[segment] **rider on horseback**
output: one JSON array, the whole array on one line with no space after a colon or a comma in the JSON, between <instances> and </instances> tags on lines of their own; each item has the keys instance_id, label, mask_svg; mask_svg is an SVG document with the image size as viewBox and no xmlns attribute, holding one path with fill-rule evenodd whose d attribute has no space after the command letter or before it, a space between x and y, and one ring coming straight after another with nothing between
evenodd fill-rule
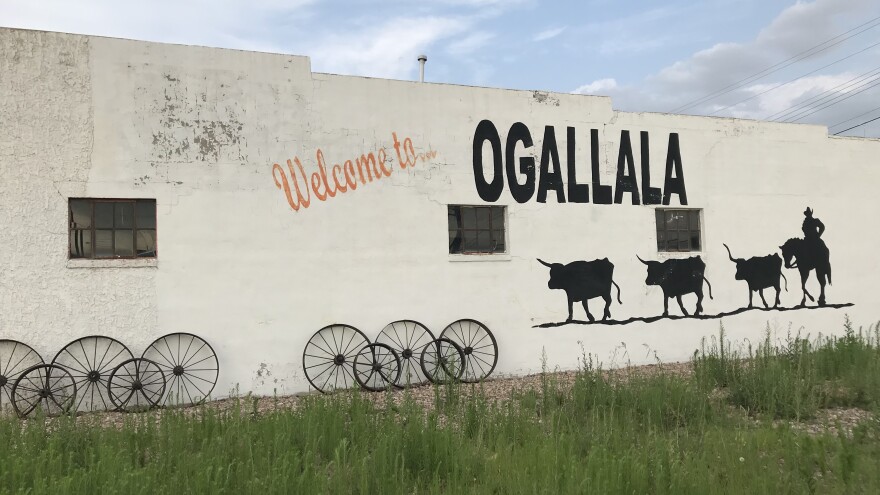
<instances>
[{"instance_id":1,"label":"rider on horseback","mask_svg":"<svg viewBox=\"0 0 880 495\"><path fill-rule=\"evenodd\" d=\"M813 296L806 289L806 282L811 270L815 270L820 286L819 306L825 306L825 285L831 283L831 271L829 251L821 236L824 232L825 226L821 221L813 216L813 211L808 207L804 212L805 218L802 225L803 239L792 238L785 242L780 248L783 254L784 266L790 269L797 268L800 273L804 296L799 305L804 306L807 298L814 300Z\"/></svg>"}]
</instances>

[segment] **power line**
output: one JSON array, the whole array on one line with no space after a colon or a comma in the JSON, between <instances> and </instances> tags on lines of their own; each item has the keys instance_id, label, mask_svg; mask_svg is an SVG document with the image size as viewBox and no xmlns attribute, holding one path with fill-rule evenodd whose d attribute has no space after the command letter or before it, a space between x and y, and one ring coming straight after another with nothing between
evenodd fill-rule
<instances>
[{"instance_id":1,"label":"power line","mask_svg":"<svg viewBox=\"0 0 880 495\"><path fill-rule=\"evenodd\" d=\"M876 107L863 113L848 119L829 126L829 128L832 128L853 120L871 113L875 111L880 110L880 107Z\"/></svg>"},{"instance_id":2,"label":"power line","mask_svg":"<svg viewBox=\"0 0 880 495\"><path fill-rule=\"evenodd\" d=\"M829 39L791 57L750 76L733 83L710 94L686 104L671 110L673 113L682 111L721 95L728 93L745 84L761 78L765 75L775 72L791 65L799 61L826 50L851 38L880 25L880 15L839 35ZM847 36L846 35L870 24L873 24L858 32ZM844 36L844 38L827 46L822 46Z\"/></svg>"},{"instance_id":3,"label":"power line","mask_svg":"<svg viewBox=\"0 0 880 495\"><path fill-rule=\"evenodd\" d=\"M846 99L850 96L853 96L880 84L880 77L873 78L862 82L850 91L838 93L836 96L823 98L824 101L820 102L822 106L817 109L815 107L805 107L778 121L787 122L792 122L800 119L815 112L810 110L826 108Z\"/></svg>"},{"instance_id":4,"label":"power line","mask_svg":"<svg viewBox=\"0 0 880 495\"><path fill-rule=\"evenodd\" d=\"M872 84L857 91L846 93L837 101L829 103L801 116L792 120L785 120L785 122L795 122L799 121L808 116L830 107L870 89L879 85L880 85L880 80L878 80Z\"/></svg>"},{"instance_id":5,"label":"power line","mask_svg":"<svg viewBox=\"0 0 880 495\"><path fill-rule=\"evenodd\" d=\"M848 131L867 124L874 121L879 120L880 120L880 116L877 117L869 120L857 125L844 130L836 133L833 135L838 135Z\"/></svg>"},{"instance_id":6,"label":"power line","mask_svg":"<svg viewBox=\"0 0 880 495\"><path fill-rule=\"evenodd\" d=\"M848 88L860 80L872 77L880 73L880 67L876 68L857 76L834 87L824 91L808 99L790 107L765 117L763 120L776 120L787 116L792 113L797 113L797 108L805 108L812 104L818 103L837 91Z\"/></svg>"},{"instance_id":7,"label":"power line","mask_svg":"<svg viewBox=\"0 0 880 495\"><path fill-rule=\"evenodd\" d=\"M853 57L870 49L880 45L880 41L847 56L836 60L819 68L801 75L783 83L778 84L766 90L739 101L716 110L708 115L714 115L719 112L738 105L786 85L813 74L838 63Z\"/></svg>"}]
</instances>

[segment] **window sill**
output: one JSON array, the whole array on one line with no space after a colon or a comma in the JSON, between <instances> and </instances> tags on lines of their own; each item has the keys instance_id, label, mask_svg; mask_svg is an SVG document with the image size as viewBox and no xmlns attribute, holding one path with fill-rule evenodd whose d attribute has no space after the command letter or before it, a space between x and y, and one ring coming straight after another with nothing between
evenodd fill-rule
<instances>
[{"instance_id":1,"label":"window sill","mask_svg":"<svg viewBox=\"0 0 880 495\"><path fill-rule=\"evenodd\" d=\"M129 259L67 259L66 268L154 268L158 266L158 262L157 258L133 258Z\"/></svg>"},{"instance_id":2,"label":"window sill","mask_svg":"<svg viewBox=\"0 0 880 495\"><path fill-rule=\"evenodd\" d=\"M510 254L502 253L497 254L449 254L449 262L485 262L508 261L512 260Z\"/></svg>"},{"instance_id":3,"label":"window sill","mask_svg":"<svg viewBox=\"0 0 880 495\"><path fill-rule=\"evenodd\" d=\"M685 258L697 256L701 256L705 254L703 251L658 251L658 258L667 259Z\"/></svg>"}]
</instances>

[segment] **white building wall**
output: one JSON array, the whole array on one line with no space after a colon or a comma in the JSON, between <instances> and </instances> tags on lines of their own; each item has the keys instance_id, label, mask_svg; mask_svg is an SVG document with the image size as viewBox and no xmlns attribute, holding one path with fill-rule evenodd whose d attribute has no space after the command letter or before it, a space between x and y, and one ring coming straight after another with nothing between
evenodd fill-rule
<instances>
[{"instance_id":1,"label":"white building wall","mask_svg":"<svg viewBox=\"0 0 880 495\"><path fill-rule=\"evenodd\" d=\"M765 328L814 334L841 332L845 313L862 326L878 319L872 282L877 271L875 226L880 209L872 191L877 185L880 141L829 138L824 127L671 115L615 112L609 98L383 80L310 73L308 58L7 29L0 29L0 224L0 336L31 343L48 360L69 341L84 335L106 334L125 342L137 356L157 336L183 330L202 335L219 353L221 372L215 395L239 391L287 393L306 389L300 358L308 337L328 323L349 323L373 338L387 322L405 318L419 320L438 334L452 320L474 317L495 332L500 350L497 373L536 372L544 349L551 367L573 368L583 349L610 365L688 359L703 337L715 335L722 321L731 338L759 340ZM672 256L657 253L653 206L618 205L559 204L551 191L546 202L515 203L507 186L496 204L508 206L508 255L463 257L448 255L446 209L448 204L483 204L474 185L472 150L475 127L486 118L496 125L503 145L512 123L523 122L535 142L528 152L540 160L545 125L555 126L563 179L566 175L566 126L575 127L578 180L590 183L590 129L599 129L602 183L614 184L622 129L631 132L636 171L640 170L639 131L649 131L652 182L662 187L669 134L679 134L689 207L703 209L703 258L715 298L703 301L707 315L728 312L747 304L746 282L737 281L722 242L742 257L774 253L787 238L801 236L802 211L809 205L828 227L823 237L831 252L834 285L828 288L828 303L854 303L852 307L778 311L751 311L719 319L694 319L534 328L539 324L566 320L565 292L547 289L548 271L536 258L563 263L609 257L624 303L610 306L614 320L661 314L662 291L645 285L645 268L635 257L656 260ZM68 197L156 198L159 254L157 260L67 260L67 201ZM312 192L310 207L293 211L273 175L273 166L298 157L308 175L317 170L316 150L320 149L329 167L384 148L390 176L320 202ZM416 153L436 154L402 170L392 143L410 137ZM797 271L784 270L790 286L781 303L789 308L801 300ZM593 299L590 311L601 317L601 299ZM491 154L484 148L484 165L490 174ZM585 320L582 307L575 304L575 319ZM685 296L686 306L693 310L694 296ZM669 312L680 314L673 300Z\"/></svg>"}]
</instances>

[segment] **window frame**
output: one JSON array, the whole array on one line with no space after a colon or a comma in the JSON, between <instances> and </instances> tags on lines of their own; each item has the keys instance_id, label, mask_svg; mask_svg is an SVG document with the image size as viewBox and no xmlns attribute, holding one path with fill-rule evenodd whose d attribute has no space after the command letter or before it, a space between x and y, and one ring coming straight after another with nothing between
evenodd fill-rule
<instances>
[{"instance_id":1,"label":"window frame","mask_svg":"<svg viewBox=\"0 0 880 495\"><path fill-rule=\"evenodd\" d=\"M702 253L704 245L704 232L703 210L699 208L685 208L678 207L674 208L655 208L654 211L655 220L654 224L655 228L655 240L658 253L676 254L677 253ZM687 224L686 228L680 228L672 229L666 228L668 222L665 219L667 213L687 213ZM681 243L680 233L687 232L687 237L688 249L669 249L668 245L670 241L666 234L674 231L679 238L677 242ZM694 231L696 232L699 245L695 250L693 247L692 240ZM697 221L696 229L691 227L691 219L695 217ZM663 214L663 228L661 229L658 217ZM663 239L664 247L661 247L661 232Z\"/></svg>"},{"instance_id":2,"label":"window frame","mask_svg":"<svg viewBox=\"0 0 880 495\"><path fill-rule=\"evenodd\" d=\"M67 252L68 260L102 261L113 260L154 260L158 258L158 221L156 213L156 198L105 198L83 197L68 197L68 227ZM91 252L89 256L74 256L71 247L71 238L75 232L88 232L90 236ZM73 210L73 201L84 201L88 203L90 208L90 223L88 227L74 227ZM98 228L96 222L96 205L100 203L109 203L113 205L113 226L109 228ZM133 255L116 255L116 231L132 231L132 249ZM152 203L153 209L153 227L138 228L137 222L138 202ZM111 231L111 247L113 254L109 256L96 256L96 231ZM153 231L154 237L152 255L139 255L137 251L138 231ZM116 204L132 204L132 219L130 228L116 227Z\"/></svg>"},{"instance_id":3,"label":"window frame","mask_svg":"<svg viewBox=\"0 0 880 495\"><path fill-rule=\"evenodd\" d=\"M447 204L447 228L448 254L453 257L490 256L504 256L509 255L507 205L481 205L459 204ZM461 245L458 251L453 251L449 235L454 231L450 228L449 219L456 207L461 213L467 209L474 209L475 218L479 218L477 210L483 209L488 210L488 228L480 228L476 226L472 228L464 228L464 221L459 221L456 230L457 238L461 239ZM464 232L488 233L490 242L498 243L495 232L501 231L503 250L482 251L478 250L464 250ZM501 226L500 228L493 224L493 209L500 210Z\"/></svg>"}]
</instances>

